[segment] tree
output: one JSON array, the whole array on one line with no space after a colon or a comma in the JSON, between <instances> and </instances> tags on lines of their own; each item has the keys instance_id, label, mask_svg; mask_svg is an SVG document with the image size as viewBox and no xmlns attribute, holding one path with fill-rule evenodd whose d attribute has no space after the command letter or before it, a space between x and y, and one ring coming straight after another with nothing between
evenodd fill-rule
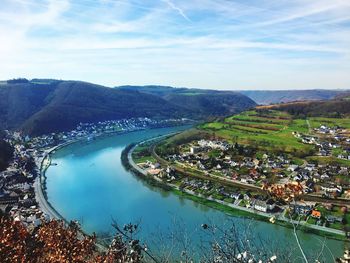
<instances>
[{"instance_id":1,"label":"tree","mask_svg":"<svg viewBox=\"0 0 350 263\"><path fill-rule=\"evenodd\" d=\"M0 139L0 171L1 171L7 168L9 162L12 158L13 154L13 149L11 145L5 141Z\"/></svg>"},{"instance_id":2,"label":"tree","mask_svg":"<svg viewBox=\"0 0 350 263\"><path fill-rule=\"evenodd\" d=\"M84 234L77 223L72 220L68 225L60 220L53 220L48 222L44 222L32 231L30 231L20 222L16 221L5 215L0 216L0 254L1 262L7 263L14 262L26 262L30 263L41 262L67 263L74 262L80 263L87 262L94 262L98 263L107 262L140 262L141 258L141 250L137 250L138 242L130 240L126 241L127 234L123 235L119 233L114 237L109 247L105 248L96 243L96 236ZM127 228L125 232L130 231Z\"/></svg>"}]
</instances>

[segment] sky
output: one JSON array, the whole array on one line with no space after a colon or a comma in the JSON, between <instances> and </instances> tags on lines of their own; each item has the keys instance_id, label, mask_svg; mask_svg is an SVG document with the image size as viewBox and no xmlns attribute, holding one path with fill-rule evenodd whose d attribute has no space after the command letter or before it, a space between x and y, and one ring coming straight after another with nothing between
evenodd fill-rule
<instances>
[{"instance_id":1,"label":"sky","mask_svg":"<svg viewBox=\"0 0 350 263\"><path fill-rule=\"evenodd\" d=\"M82 80L108 86L129 85L146 85L151 84L171 86L233 90L252 89L343 89L350 88L350 0L182 0L11 0L0 0L0 79L7 79L19 77Z\"/></svg>"}]
</instances>

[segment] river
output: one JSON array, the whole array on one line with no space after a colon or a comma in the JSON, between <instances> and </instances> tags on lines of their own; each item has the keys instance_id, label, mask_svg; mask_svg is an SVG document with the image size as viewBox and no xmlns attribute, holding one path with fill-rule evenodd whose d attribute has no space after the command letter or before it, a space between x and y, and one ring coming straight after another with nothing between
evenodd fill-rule
<instances>
[{"instance_id":1,"label":"river","mask_svg":"<svg viewBox=\"0 0 350 263\"><path fill-rule=\"evenodd\" d=\"M79 220L84 230L90 233L95 232L100 234L113 233L112 218L122 225L131 222L140 222L141 228L141 236L149 242L158 242L159 234L182 230L186 231L194 239L198 241L198 237L202 233L201 224L211 222L224 227L228 219L234 222L242 229L249 224L255 239L260 235L269 246L275 245L280 249L294 250L295 242L291 229L259 221L245 220L244 218L228 216L221 212L180 197L174 194L157 188L151 187L138 178L126 171L122 165L120 156L123 149L130 143L137 142L160 135L166 134L184 129L184 127L175 127L140 131L98 139L91 142L78 142L58 150L52 156L52 163L58 164L48 168L46 175L47 196L50 203L63 217L69 220ZM307 233L299 232L300 240L308 255L321 249L322 237ZM328 248L336 256L342 255L345 243L335 240L326 240L327 246L324 250L326 255L326 261L332 262Z\"/></svg>"}]
</instances>

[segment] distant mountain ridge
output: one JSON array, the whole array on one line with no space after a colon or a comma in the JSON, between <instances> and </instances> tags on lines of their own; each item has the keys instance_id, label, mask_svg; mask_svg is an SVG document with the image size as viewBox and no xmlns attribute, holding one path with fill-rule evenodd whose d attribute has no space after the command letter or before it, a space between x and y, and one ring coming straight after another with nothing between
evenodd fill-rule
<instances>
[{"instance_id":1,"label":"distant mountain ridge","mask_svg":"<svg viewBox=\"0 0 350 263\"><path fill-rule=\"evenodd\" d=\"M72 129L80 122L93 122L106 120L139 117L166 118L179 118L184 117L196 119L205 119L212 116L222 116L242 111L255 106L256 102L243 95L235 92L205 91L201 90L200 94L188 89L183 89L181 95L173 88L167 87L168 93L162 97L153 93L135 89L123 88L110 88L90 83L79 81L66 81L46 79L34 79L30 81L22 79L0 82L0 129L19 129L30 135L35 135ZM188 90L192 93L190 98L185 98L191 94Z\"/></svg>"},{"instance_id":2,"label":"distant mountain ridge","mask_svg":"<svg viewBox=\"0 0 350 263\"><path fill-rule=\"evenodd\" d=\"M257 103L261 105L264 105L296 101L315 100L328 100L332 99L341 94L348 91L344 90L333 90L316 89L312 90L243 90L239 92L247 96L252 99Z\"/></svg>"},{"instance_id":3,"label":"distant mountain ridge","mask_svg":"<svg viewBox=\"0 0 350 263\"><path fill-rule=\"evenodd\" d=\"M226 94L240 93L248 97L254 101L258 104L263 105L282 103L297 101L306 101L329 100L345 94L350 92L350 90L317 89L299 90L249 90L227 91L210 90L206 89L184 88L175 88L168 86L147 85L145 86L130 86L120 86L115 88L127 90L136 90L140 92L156 95L169 100L173 97L178 98L178 95L191 95L196 94L198 95L202 93L215 95L213 94L220 93L221 95ZM183 100L186 97L182 97Z\"/></svg>"}]
</instances>

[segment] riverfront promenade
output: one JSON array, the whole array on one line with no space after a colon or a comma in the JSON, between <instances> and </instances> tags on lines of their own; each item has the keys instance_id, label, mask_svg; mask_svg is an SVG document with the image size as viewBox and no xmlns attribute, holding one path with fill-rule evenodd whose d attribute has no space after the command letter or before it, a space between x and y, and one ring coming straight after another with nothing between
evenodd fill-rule
<instances>
[{"instance_id":1,"label":"riverfront promenade","mask_svg":"<svg viewBox=\"0 0 350 263\"><path fill-rule=\"evenodd\" d=\"M54 210L48 202L47 202L42 189L41 184L39 177L35 178L34 187L36 200L38 203L40 210L44 212L45 214L49 215L51 219L60 219L64 220L64 219L58 212Z\"/></svg>"},{"instance_id":2,"label":"riverfront promenade","mask_svg":"<svg viewBox=\"0 0 350 263\"><path fill-rule=\"evenodd\" d=\"M51 219L57 219L66 221L48 202L45 196L43 188L43 180L45 180L45 173L50 164L49 157L50 159L50 153L57 149L61 147L63 147L73 142L69 142L64 144L53 147L45 151L43 157L39 159L36 160L36 164L39 168L40 173L39 174L35 179L34 184L34 189L35 197L41 211L50 216Z\"/></svg>"}]
</instances>

